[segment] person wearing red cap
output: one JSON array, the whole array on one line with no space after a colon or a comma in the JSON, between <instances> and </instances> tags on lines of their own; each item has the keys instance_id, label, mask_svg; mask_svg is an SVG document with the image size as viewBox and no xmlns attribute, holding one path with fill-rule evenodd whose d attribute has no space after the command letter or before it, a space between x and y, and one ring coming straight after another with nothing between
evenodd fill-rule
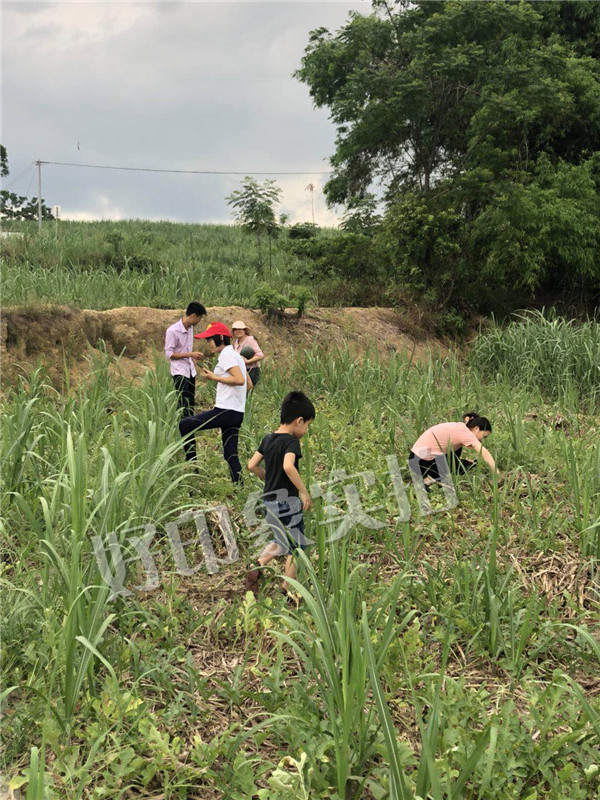
<instances>
[{"instance_id":1,"label":"person wearing red cap","mask_svg":"<svg viewBox=\"0 0 600 800\"><path fill-rule=\"evenodd\" d=\"M231 346L231 333L227 326L220 322L213 322L205 330L193 338L206 339L213 353L219 353L218 360L213 372L203 367L199 372L200 378L217 382L215 406L211 409L181 420L179 424L179 430L184 440L184 450L187 461L196 460L195 430L221 428L224 457L229 467L231 478L234 483L240 483L241 466L238 454L238 446L239 432L244 416L247 391L252 385L247 373L245 361Z\"/></svg>"}]
</instances>

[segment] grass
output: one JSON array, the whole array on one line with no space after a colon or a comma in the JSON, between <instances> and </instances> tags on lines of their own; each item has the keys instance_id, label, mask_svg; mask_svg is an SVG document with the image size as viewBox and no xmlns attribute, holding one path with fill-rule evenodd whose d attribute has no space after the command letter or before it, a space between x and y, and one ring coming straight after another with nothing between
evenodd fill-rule
<instances>
[{"instance_id":1,"label":"grass","mask_svg":"<svg viewBox=\"0 0 600 800\"><path fill-rule=\"evenodd\" d=\"M315 348L278 367L268 366L249 404L239 446L246 461L264 432L275 429L281 395L294 384L314 398L318 416L303 444L302 471L326 490L307 519L307 532L317 543L299 565L297 608L285 605L273 576L258 599L241 591L245 564L258 546L242 515L248 492L259 487L249 476L244 493L231 489L216 434L201 436L199 476L188 471L180 451L171 381L161 360L137 385L126 380L105 354L94 354L88 383L59 396L40 369L8 391L4 401L3 474L3 774L32 798L182 798L377 800L404 798L487 800L587 800L598 796L599 692L600 419L594 405L572 404L573 378L563 370L552 385L509 369L482 370L453 356L415 364L395 353L384 361L371 351L358 361L350 352ZM495 427L488 443L502 471L499 483L480 470L459 480L457 508L423 516L409 487L411 520L402 523L384 456L396 453L408 486L405 456L423 427L473 408L486 413ZM192 505L225 503L235 524L242 560L208 576L205 567L185 575L177 573L164 528ZM94 536L107 543L111 531L124 558L124 584L132 594L111 598L93 555ZM366 517L336 541L349 502L343 488L354 482L374 527ZM150 550L160 583L152 589L139 538L149 524L157 530ZM203 563L193 523L179 529L189 566ZM201 386L198 407L209 407L214 390ZM433 490L431 504L440 509L444 496ZM355 477L334 482L333 468ZM227 555L215 538L218 557Z\"/></svg>"},{"instance_id":2,"label":"grass","mask_svg":"<svg viewBox=\"0 0 600 800\"><path fill-rule=\"evenodd\" d=\"M181 307L182 297L198 298L212 305L250 305L258 284L265 279L292 302L302 287L303 262L286 247L283 239L274 239L272 269L265 261L261 271L254 239L233 225L192 225L134 221L120 223L104 222L90 223L60 222L57 235L54 225L49 225L39 234L34 224L20 223L25 237L6 240L3 244L2 279L4 305L23 305L41 303L57 303L92 309L104 309L125 306ZM206 298L206 286L210 286L210 298Z\"/></svg>"},{"instance_id":3,"label":"grass","mask_svg":"<svg viewBox=\"0 0 600 800\"><path fill-rule=\"evenodd\" d=\"M509 379L512 384L539 389L548 396L561 399L563 403L596 407L600 406L600 324L591 320L583 323L567 320L551 311L547 313L541 312L530 312L517 315L517 320L504 327L494 326L477 339L471 353L471 362L474 367L489 375L501 374Z\"/></svg>"},{"instance_id":4,"label":"grass","mask_svg":"<svg viewBox=\"0 0 600 800\"><path fill-rule=\"evenodd\" d=\"M3 240L2 265L3 300L6 305L31 306L54 303L98 310L127 306L151 306L157 308L179 308L186 298L199 298L208 305L261 305L254 293L266 282L270 298L281 296L285 305L303 310L308 305L333 306L406 305L401 289L390 281L366 283L356 277L352 279L317 264L296 248L285 228L273 239L270 258L264 243L260 257L255 238L234 225L190 224L138 221L80 223L64 221L48 225L38 232L36 223L11 222L11 227L24 235ZM319 229L319 239L327 239L336 233L333 228Z\"/></svg>"}]
</instances>

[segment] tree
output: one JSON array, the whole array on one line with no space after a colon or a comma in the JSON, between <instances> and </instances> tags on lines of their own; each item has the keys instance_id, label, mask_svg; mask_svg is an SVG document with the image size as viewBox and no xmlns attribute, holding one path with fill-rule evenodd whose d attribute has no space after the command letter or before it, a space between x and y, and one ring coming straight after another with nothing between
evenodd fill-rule
<instances>
[{"instance_id":1,"label":"tree","mask_svg":"<svg viewBox=\"0 0 600 800\"><path fill-rule=\"evenodd\" d=\"M6 177L9 175L8 160L6 147L0 144L0 177Z\"/></svg>"},{"instance_id":2,"label":"tree","mask_svg":"<svg viewBox=\"0 0 600 800\"><path fill-rule=\"evenodd\" d=\"M38 220L38 198L28 198L3 189L0 193L0 219L15 220ZM0 144L0 177L7 177L9 174L8 159L6 148ZM42 212L42 219L54 219L50 209L46 207L42 198L41 208Z\"/></svg>"},{"instance_id":3,"label":"tree","mask_svg":"<svg viewBox=\"0 0 600 800\"><path fill-rule=\"evenodd\" d=\"M364 197L351 199L348 204L341 226L344 231L372 236L376 233L381 219L377 211L377 200L373 194L367 193Z\"/></svg>"},{"instance_id":4,"label":"tree","mask_svg":"<svg viewBox=\"0 0 600 800\"><path fill-rule=\"evenodd\" d=\"M373 180L380 180L392 193L399 188L417 188L425 192L446 179L482 162L496 172L503 167L525 165L538 149L556 148L566 156L578 154L582 148L581 129L586 128L586 147L598 150L600 131L597 64L587 56L579 56L572 40L557 36L556 9L571 3L443 2L397 3L398 13L393 13L385 0L374 0L375 14L366 17L353 13L349 23L334 36L323 28L313 31L297 77L308 85L316 106L328 106L339 131L332 163L336 172L325 188L331 202L344 202L365 192ZM600 14L597 9L590 21L600 36Z\"/></svg>"},{"instance_id":5,"label":"tree","mask_svg":"<svg viewBox=\"0 0 600 800\"><path fill-rule=\"evenodd\" d=\"M572 286L583 281L600 288L600 198L597 161L600 150L600 4L460 1L392 2L373 0L374 13L365 17L354 12L341 30L333 34L323 28L313 31L296 77L306 83L317 107L327 107L337 128L332 177L324 188L329 203L353 207L376 182L383 187L386 216L383 226L390 256L389 267L405 276L407 271L446 300L449 292L476 294L493 279L497 285L536 289L553 284L556 274L567 275ZM585 220L585 236L577 236L576 220ZM570 180L582 191L569 191ZM406 247L412 252L410 265L406 260Z\"/></svg>"},{"instance_id":6,"label":"tree","mask_svg":"<svg viewBox=\"0 0 600 800\"><path fill-rule=\"evenodd\" d=\"M242 188L234 191L226 199L227 203L233 207L236 221L245 230L256 234L257 242L259 270L262 270L262 259L261 238L265 233L268 237L269 247L269 270L272 266L272 259L271 242L273 233L278 229L276 217L275 206L279 204L282 191L276 184L275 180L266 180L261 184L247 175L242 182Z\"/></svg>"},{"instance_id":7,"label":"tree","mask_svg":"<svg viewBox=\"0 0 600 800\"><path fill-rule=\"evenodd\" d=\"M24 196L20 196L14 193L3 190L0 193L0 218L8 220L17 220L21 221L34 220L38 220L38 202L37 198L28 198ZM50 220L54 218L52 212L44 203L43 197L42 200L42 219L46 220Z\"/></svg>"}]
</instances>

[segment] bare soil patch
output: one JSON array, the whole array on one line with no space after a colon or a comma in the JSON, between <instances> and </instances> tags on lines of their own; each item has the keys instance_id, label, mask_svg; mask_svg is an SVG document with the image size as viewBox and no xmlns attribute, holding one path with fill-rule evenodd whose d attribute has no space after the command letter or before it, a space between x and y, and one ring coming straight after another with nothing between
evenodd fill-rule
<instances>
[{"instance_id":1,"label":"bare soil patch","mask_svg":"<svg viewBox=\"0 0 600 800\"><path fill-rule=\"evenodd\" d=\"M3 310L0 337L0 347L4 382L10 385L18 374L28 374L38 364L44 364L56 386L62 384L66 365L74 381L89 373L92 352L105 346L109 354L121 356L120 367L127 376L136 377L152 365L155 352L162 353L165 329L180 318L181 310L156 309L147 307L124 307L104 311L82 310L64 306L49 305L33 308L9 307ZM240 317L248 324L270 361L282 360L293 352L308 348L317 342L334 347L348 347L359 356L367 350L376 350L382 355L400 351L418 360L426 357L431 350L441 353L445 350L440 341L429 337L424 329L421 336L415 334L414 325L392 308L330 308L312 309L300 319L294 319L290 311L287 319L269 324L259 312L236 306L208 308L208 321L219 320L229 324Z\"/></svg>"}]
</instances>

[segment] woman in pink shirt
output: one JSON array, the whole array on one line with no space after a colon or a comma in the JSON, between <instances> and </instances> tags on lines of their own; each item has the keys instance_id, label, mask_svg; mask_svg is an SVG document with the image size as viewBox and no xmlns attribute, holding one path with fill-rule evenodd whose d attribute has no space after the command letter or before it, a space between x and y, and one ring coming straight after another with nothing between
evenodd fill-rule
<instances>
[{"instance_id":1,"label":"woman in pink shirt","mask_svg":"<svg viewBox=\"0 0 600 800\"><path fill-rule=\"evenodd\" d=\"M491 424L487 418L475 415L466 422L453 422L441 423L430 428L419 437L411 449L409 459L409 467L413 470L418 468L427 486L434 482L439 482L441 479L435 457L445 456L451 469L462 474L476 465L476 461L461 458L456 452L462 452L463 447L471 448L480 455L492 470L496 471L495 461L488 450L481 443L491 434Z\"/></svg>"},{"instance_id":2,"label":"woman in pink shirt","mask_svg":"<svg viewBox=\"0 0 600 800\"><path fill-rule=\"evenodd\" d=\"M233 341L232 343L234 348L245 360L253 386L256 386L260 378L260 363L265 356L255 338L250 334L250 330L243 321L239 320L233 323L232 327ZM250 348L254 355L248 358L240 352L245 348Z\"/></svg>"}]
</instances>

